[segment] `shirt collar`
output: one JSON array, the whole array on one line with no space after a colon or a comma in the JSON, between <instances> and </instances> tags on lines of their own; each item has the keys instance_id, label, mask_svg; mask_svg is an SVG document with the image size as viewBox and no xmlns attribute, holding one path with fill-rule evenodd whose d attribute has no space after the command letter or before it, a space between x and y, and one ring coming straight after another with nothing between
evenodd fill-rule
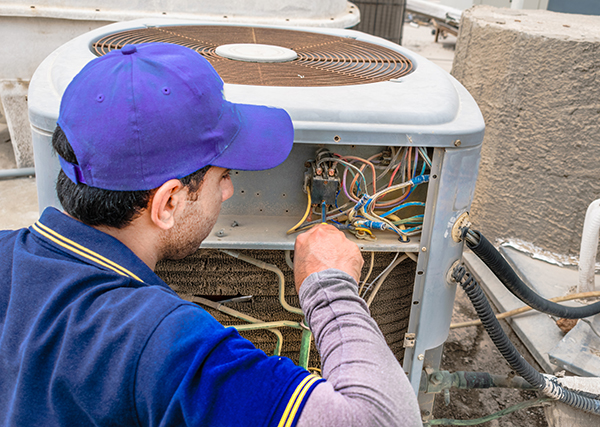
<instances>
[{"instance_id":1,"label":"shirt collar","mask_svg":"<svg viewBox=\"0 0 600 427\"><path fill-rule=\"evenodd\" d=\"M86 263L103 269L110 270L120 275L151 285L158 285L168 287L150 268L125 245L115 238L68 216L52 207L48 207L44 211L39 220L31 226L30 230L63 252L75 257Z\"/></svg>"}]
</instances>

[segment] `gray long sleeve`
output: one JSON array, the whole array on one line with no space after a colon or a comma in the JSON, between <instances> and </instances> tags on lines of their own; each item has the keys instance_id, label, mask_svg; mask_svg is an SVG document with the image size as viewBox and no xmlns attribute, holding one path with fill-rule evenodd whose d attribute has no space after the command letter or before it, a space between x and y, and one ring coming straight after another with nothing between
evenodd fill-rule
<instances>
[{"instance_id":1,"label":"gray long sleeve","mask_svg":"<svg viewBox=\"0 0 600 427\"><path fill-rule=\"evenodd\" d=\"M330 427L369 426L394 426L413 427L422 425L419 408L412 388L402 368L387 345L383 336L370 314L365 302L358 296L356 283L349 275L339 270L330 269L310 275L304 282L299 292L300 302L315 338L317 348L321 357L323 377L328 381L319 384L309 397L298 422L298 427L326 426Z\"/></svg>"}]
</instances>

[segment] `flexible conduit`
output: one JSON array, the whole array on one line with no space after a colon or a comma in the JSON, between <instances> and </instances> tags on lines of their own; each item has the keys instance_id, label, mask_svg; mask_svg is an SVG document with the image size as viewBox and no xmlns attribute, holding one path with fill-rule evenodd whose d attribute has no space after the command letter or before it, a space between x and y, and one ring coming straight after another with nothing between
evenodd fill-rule
<instances>
[{"instance_id":1,"label":"flexible conduit","mask_svg":"<svg viewBox=\"0 0 600 427\"><path fill-rule=\"evenodd\" d=\"M508 263L496 249L480 232L473 230L468 230L465 238L467 245L490 269L498 278L510 292L526 304L541 312L562 318L574 319L585 318L600 313L600 302L580 307L570 307L561 305L543 298L537 294L521 280Z\"/></svg>"},{"instance_id":2,"label":"flexible conduit","mask_svg":"<svg viewBox=\"0 0 600 427\"><path fill-rule=\"evenodd\" d=\"M576 392L563 388L557 381L555 377L537 372L519 353L503 331L491 308L487 299L476 281L471 274L467 272L464 266L460 265L452 271L452 278L460 284L471 301L487 332L495 345L514 371L532 385L541 391L544 395L589 413L600 415L600 401L580 395Z\"/></svg>"},{"instance_id":3,"label":"flexible conduit","mask_svg":"<svg viewBox=\"0 0 600 427\"><path fill-rule=\"evenodd\" d=\"M595 290L595 268L597 251L600 234L600 198L591 203L588 208L585 217L580 248L579 269L579 275L578 292L590 292Z\"/></svg>"}]
</instances>

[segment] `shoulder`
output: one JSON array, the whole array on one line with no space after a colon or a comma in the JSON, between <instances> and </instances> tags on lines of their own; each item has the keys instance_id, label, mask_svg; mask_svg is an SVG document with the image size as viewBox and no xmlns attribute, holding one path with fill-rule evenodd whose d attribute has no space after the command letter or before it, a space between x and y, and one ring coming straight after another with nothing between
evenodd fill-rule
<instances>
[{"instance_id":1,"label":"shoulder","mask_svg":"<svg viewBox=\"0 0 600 427\"><path fill-rule=\"evenodd\" d=\"M19 236L26 234L29 231L26 229L21 229L19 230L0 230L0 250L5 250L14 246L17 241L19 240Z\"/></svg>"},{"instance_id":2,"label":"shoulder","mask_svg":"<svg viewBox=\"0 0 600 427\"><path fill-rule=\"evenodd\" d=\"M189 306L180 306L163 319L149 340L141 356L136 377L135 399L139 418L142 424L174 424L184 419L191 425L263 425L267 426L294 425L304 404L314 387L321 379L310 374L287 358L267 355L241 336L231 327L225 328L202 309ZM234 401L235 405L225 404ZM168 408L177 408L174 412Z\"/></svg>"}]
</instances>

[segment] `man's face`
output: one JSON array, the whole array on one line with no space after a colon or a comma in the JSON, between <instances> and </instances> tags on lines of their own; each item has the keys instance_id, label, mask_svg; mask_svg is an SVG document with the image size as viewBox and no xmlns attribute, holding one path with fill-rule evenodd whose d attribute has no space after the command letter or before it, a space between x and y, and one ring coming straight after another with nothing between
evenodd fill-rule
<instances>
[{"instance_id":1,"label":"man's face","mask_svg":"<svg viewBox=\"0 0 600 427\"><path fill-rule=\"evenodd\" d=\"M233 195L233 187L228 169L217 167L211 167L205 175L200 187L196 193L189 193L184 207L176 213L176 221L174 226L165 237L166 242L162 259L180 259L195 252L201 243L209 234L217 220L222 203Z\"/></svg>"}]
</instances>

